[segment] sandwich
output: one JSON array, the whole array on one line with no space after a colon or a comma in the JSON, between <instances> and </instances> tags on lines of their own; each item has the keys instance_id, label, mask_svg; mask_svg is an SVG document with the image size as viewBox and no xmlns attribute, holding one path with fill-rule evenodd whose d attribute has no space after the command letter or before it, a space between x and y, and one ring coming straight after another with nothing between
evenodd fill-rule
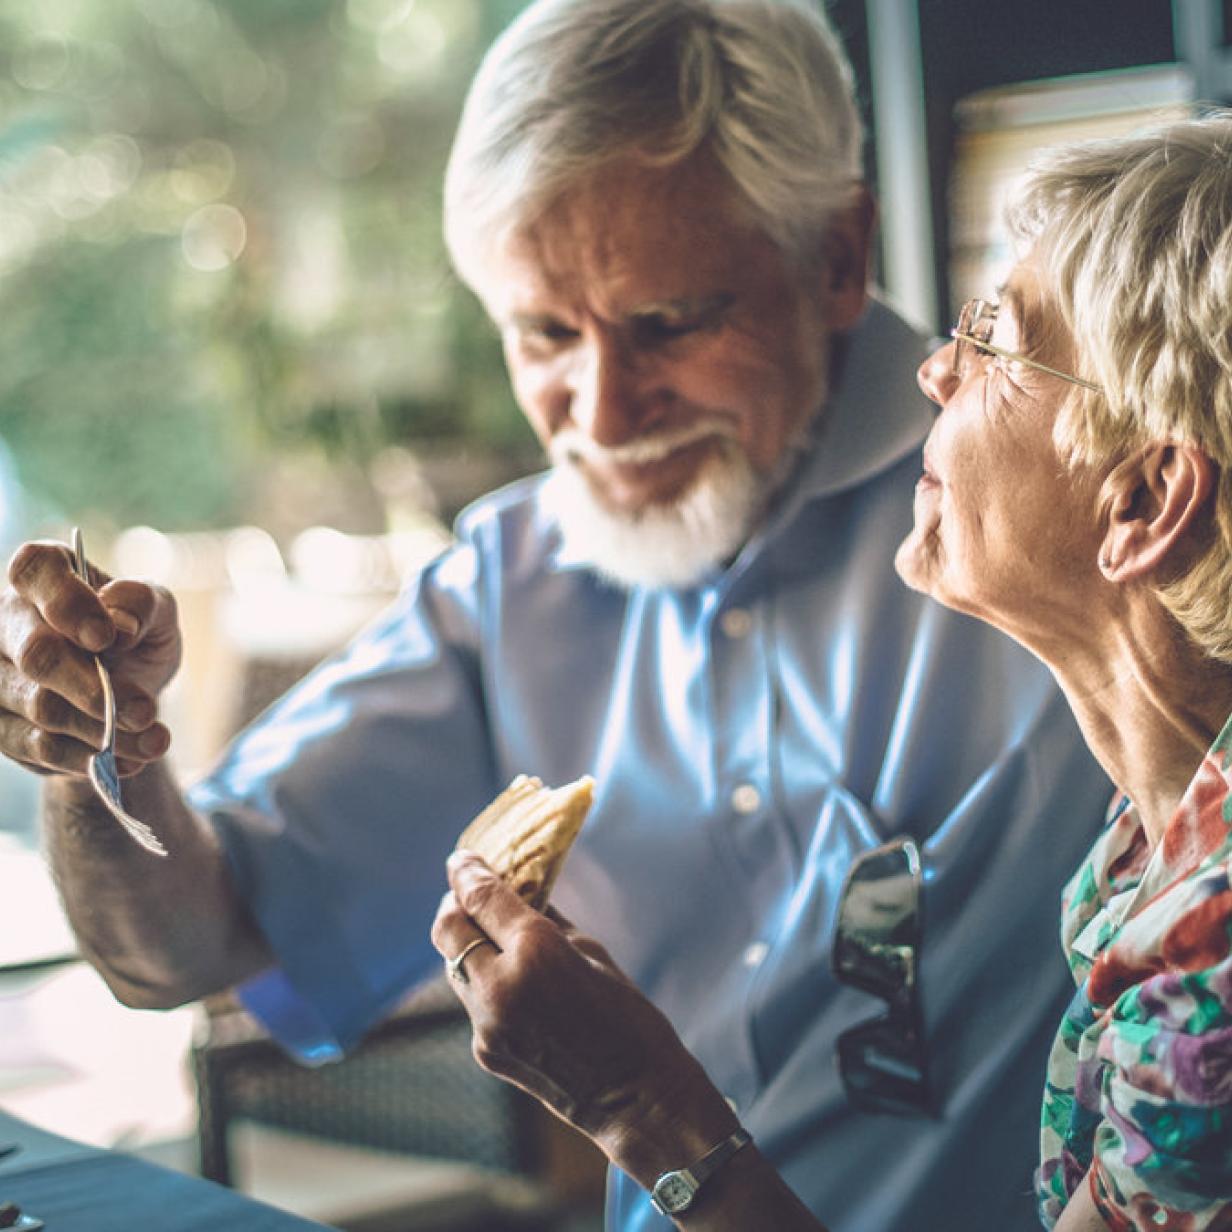
<instances>
[{"instance_id":1,"label":"sandwich","mask_svg":"<svg viewBox=\"0 0 1232 1232\"><path fill-rule=\"evenodd\" d=\"M555 789L544 786L538 777L520 775L468 825L459 838L456 847L476 851L529 905L543 911L569 850L581 829L593 800L594 780L588 775Z\"/></svg>"}]
</instances>

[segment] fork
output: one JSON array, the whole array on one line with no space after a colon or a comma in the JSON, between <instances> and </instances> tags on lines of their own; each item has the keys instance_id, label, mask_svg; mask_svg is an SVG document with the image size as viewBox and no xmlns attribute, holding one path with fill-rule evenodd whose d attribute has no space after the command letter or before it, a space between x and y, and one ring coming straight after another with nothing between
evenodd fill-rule
<instances>
[{"instance_id":1,"label":"fork","mask_svg":"<svg viewBox=\"0 0 1232 1232\"><path fill-rule=\"evenodd\" d=\"M166 856L168 851L148 825L130 814L123 807L118 770L115 755L116 702L111 678L99 655L94 655L95 662L104 696L104 728L103 745L100 751L92 755L89 764L89 777L100 799L132 839L149 852L159 856ZM72 550L75 573L89 586L93 586L90 570L80 529L75 527L72 533Z\"/></svg>"}]
</instances>

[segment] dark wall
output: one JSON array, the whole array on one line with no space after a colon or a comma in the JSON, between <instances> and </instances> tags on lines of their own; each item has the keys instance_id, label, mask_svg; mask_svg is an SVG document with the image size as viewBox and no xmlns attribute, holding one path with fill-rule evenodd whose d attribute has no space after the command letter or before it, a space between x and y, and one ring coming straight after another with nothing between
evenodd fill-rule
<instances>
[{"instance_id":1,"label":"dark wall","mask_svg":"<svg viewBox=\"0 0 1232 1232\"><path fill-rule=\"evenodd\" d=\"M919 6L926 87L930 98L953 99L974 90L1033 79L1174 60L1171 7L1167 0L922 0Z\"/></svg>"},{"instance_id":2,"label":"dark wall","mask_svg":"<svg viewBox=\"0 0 1232 1232\"><path fill-rule=\"evenodd\" d=\"M947 303L944 254L948 248L946 196L953 148L952 114L955 102L968 93L986 88L1050 77L1175 61L1170 0L919 0L920 39L926 101L926 124L931 176L939 310ZM860 96L871 135L873 118L868 53L868 28L865 0L830 0L829 8L833 22L846 43L859 82ZM876 179L870 142L868 161L870 178ZM1225 19L1232 21L1232 3L1225 3Z\"/></svg>"}]
</instances>

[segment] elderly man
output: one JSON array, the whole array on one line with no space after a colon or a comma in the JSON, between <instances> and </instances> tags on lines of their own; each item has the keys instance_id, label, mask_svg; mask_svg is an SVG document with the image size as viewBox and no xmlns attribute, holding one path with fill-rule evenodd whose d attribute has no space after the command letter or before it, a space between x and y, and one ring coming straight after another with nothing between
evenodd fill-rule
<instances>
[{"instance_id":1,"label":"elderly man","mask_svg":"<svg viewBox=\"0 0 1232 1232\"><path fill-rule=\"evenodd\" d=\"M982 1228L1033 1227L1029 1170L1042 1065L1067 978L1052 945L1058 889L1085 849L1107 794L1044 670L1009 642L902 590L893 573L931 416L913 381L923 342L865 287L873 206L860 178L861 137L848 67L822 19L799 4L738 0L539 0L501 37L475 79L446 180L447 233L456 264L500 326L516 395L555 463L550 473L485 498L460 519L457 544L414 578L392 610L240 737L214 773L185 800L159 760L168 743L154 704L174 670L180 643L170 596L123 579L94 594L74 579L63 547L29 544L15 555L3 604L0 738L9 755L46 773L48 844L84 949L125 1001L158 1007L231 985L280 1038L311 1059L334 1056L436 963L428 934L453 836L518 771L556 782L593 772L598 798L553 901L609 950L668 1016L792 1187L841 1232L948 1229L959 1194ZM891 1009L830 973L843 877L871 849L908 834L922 850L923 875ZM108 819L83 776L102 710L88 650L105 650L120 692L126 801L173 853L163 862L134 846ZM670 1227L639 1188L613 1174L607 1224L624 1232ZM1053 814L1066 822L1025 862L1027 833Z\"/></svg>"}]
</instances>

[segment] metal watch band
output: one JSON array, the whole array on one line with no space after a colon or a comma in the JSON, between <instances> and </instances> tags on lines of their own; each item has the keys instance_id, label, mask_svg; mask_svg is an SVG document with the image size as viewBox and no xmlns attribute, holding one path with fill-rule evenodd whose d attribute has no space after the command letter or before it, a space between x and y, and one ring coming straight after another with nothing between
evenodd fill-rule
<instances>
[{"instance_id":1,"label":"metal watch band","mask_svg":"<svg viewBox=\"0 0 1232 1232\"><path fill-rule=\"evenodd\" d=\"M743 1129L739 1129L688 1168L666 1172L655 1183L650 1195L653 1204L660 1213L669 1216L682 1213L692 1206L702 1185L725 1163L743 1147L752 1141L752 1135Z\"/></svg>"}]
</instances>

